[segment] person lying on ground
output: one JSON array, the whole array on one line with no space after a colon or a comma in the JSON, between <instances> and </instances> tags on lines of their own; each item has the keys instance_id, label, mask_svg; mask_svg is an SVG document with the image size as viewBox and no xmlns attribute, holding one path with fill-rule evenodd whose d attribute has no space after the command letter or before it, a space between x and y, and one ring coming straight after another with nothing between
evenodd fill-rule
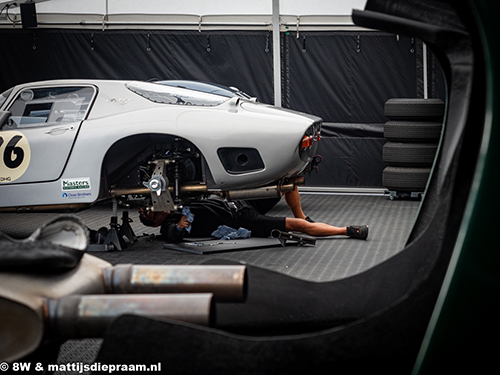
<instances>
[{"instance_id":1,"label":"person lying on ground","mask_svg":"<svg viewBox=\"0 0 500 375\"><path fill-rule=\"evenodd\" d=\"M139 218L144 225L156 227L161 226L161 234L171 242L181 242L185 237L202 238L209 237L222 225L237 229L244 228L251 231L251 237L269 237L274 229L286 232L298 232L317 237L332 236L338 235L361 239L366 239L368 235L368 226L364 225L359 226L355 225L343 227L338 227L323 223L313 222L304 215L300 202L299 191L295 190L285 194L285 200L294 214L294 218L284 217L276 217L265 215L279 202L279 198L273 199L243 200L232 202L228 202L216 196L200 201L193 202L189 207L194 217L194 221L189 221L187 216L179 212L162 211L158 212L147 210L143 207L139 208Z\"/></svg>"}]
</instances>

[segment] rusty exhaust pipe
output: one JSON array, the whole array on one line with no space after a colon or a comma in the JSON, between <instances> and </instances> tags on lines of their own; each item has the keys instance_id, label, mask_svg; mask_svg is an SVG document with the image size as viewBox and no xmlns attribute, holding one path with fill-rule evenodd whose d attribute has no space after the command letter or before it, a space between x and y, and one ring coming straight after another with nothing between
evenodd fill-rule
<instances>
[{"instance_id":1,"label":"rusty exhaust pipe","mask_svg":"<svg viewBox=\"0 0 500 375\"><path fill-rule=\"evenodd\" d=\"M123 314L134 314L157 318L173 319L203 325L213 325L216 320L215 301L214 293L220 300L233 301L244 300L246 295L246 269L244 265L228 266L141 266L121 265L113 266L108 262L89 254L84 254L78 266L73 270L60 274L49 274L0 271L0 309L2 316L0 323L1 336L0 345L0 361L14 361L29 355L44 342L45 336L69 338L100 337L112 319ZM112 292L117 293L126 293L131 292L136 294L104 294ZM44 231L44 236L50 236L51 232Z\"/></svg>"},{"instance_id":2,"label":"rusty exhaust pipe","mask_svg":"<svg viewBox=\"0 0 500 375\"><path fill-rule=\"evenodd\" d=\"M242 200L245 199L249 200L254 199L277 198L281 197L281 194L285 192L293 191L296 185L290 184L286 185L277 185L268 187L264 187L252 189L239 190L231 191L224 191L221 195L225 198L230 201Z\"/></svg>"},{"instance_id":3,"label":"rusty exhaust pipe","mask_svg":"<svg viewBox=\"0 0 500 375\"><path fill-rule=\"evenodd\" d=\"M280 198L283 193L289 192L294 190L296 186L305 184L305 179L302 177L293 180L286 184L280 184L276 185L257 188L231 191L224 191L220 193L220 195L230 201L233 201L245 199L251 200L252 199Z\"/></svg>"},{"instance_id":4,"label":"rusty exhaust pipe","mask_svg":"<svg viewBox=\"0 0 500 375\"><path fill-rule=\"evenodd\" d=\"M246 299L246 267L242 265L201 265L142 265L120 264L113 267L103 269L103 273L105 288L108 293L120 294L137 293L212 293L216 302L240 302Z\"/></svg>"},{"instance_id":5,"label":"rusty exhaust pipe","mask_svg":"<svg viewBox=\"0 0 500 375\"><path fill-rule=\"evenodd\" d=\"M50 336L70 339L85 338L98 338L103 337L107 327L113 319L121 315L128 314L187 322L199 325L212 326L215 320L215 310L211 293L197 294L180 294L166 295L160 294L114 295L90 295L68 296L57 299L46 299L44 308L47 332Z\"/></svg>"}]
</instances>

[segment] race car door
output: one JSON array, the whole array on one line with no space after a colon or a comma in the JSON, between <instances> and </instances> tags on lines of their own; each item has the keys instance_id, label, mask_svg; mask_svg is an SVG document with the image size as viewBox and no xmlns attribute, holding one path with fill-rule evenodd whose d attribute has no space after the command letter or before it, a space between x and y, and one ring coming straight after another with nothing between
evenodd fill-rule
<instances>
[{"instance_id":1,"label":"race car door","mask_svg":"<svg viewBox=\"0 0 500 375\"><path fill-rule=\"evenodd\" d=\"M7 184L53 181L58 179L63 171L82 122L86 117L96 92L94 86L58 86L44 87L38 86L21 90L7 109L11 114L10 118L0 131L0 184Z\"/></svg>"}]
</instances>

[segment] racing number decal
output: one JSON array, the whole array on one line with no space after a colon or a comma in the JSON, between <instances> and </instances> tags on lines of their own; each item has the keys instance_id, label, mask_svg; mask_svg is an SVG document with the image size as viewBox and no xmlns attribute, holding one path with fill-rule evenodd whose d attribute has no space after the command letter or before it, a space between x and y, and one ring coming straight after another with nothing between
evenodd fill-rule
<instances>
[{"instance_id":1,"label":"racing number decal","mask_svg":"<svg viewBox=\"0 0 500 375\"><path fill-rule=\"evenodd\" d=\"M5 131L0 133L0 183L6 183L14 181L21 177L26 171L30 163L31 155L29 144L26 138L21 132L15 131Z\"/></svg>"},{"instance_id":2,"label":"racing number decal","mask_svg":"<svg viewBox=\"0 0 500 375\"><path fill-rule=\"evenodd\" d=\"M21 165L24 158L24 150L16 145L22 138L22 136L17 135L12 137L5 148L4 155L4 163L8 168L13 169L17 168ZM3 141L0 137L0 147Z\"/></svg>"}]
</instances>

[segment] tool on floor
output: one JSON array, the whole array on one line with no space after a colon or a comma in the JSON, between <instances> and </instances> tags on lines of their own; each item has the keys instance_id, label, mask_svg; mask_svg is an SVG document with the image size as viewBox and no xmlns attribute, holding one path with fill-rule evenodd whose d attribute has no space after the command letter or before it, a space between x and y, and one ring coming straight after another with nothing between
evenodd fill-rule
<instances>
[{"instance_id":1,"label":"tool on floor","mask_svg":"<svg viewBox=\"0 0 500 375\"><path fill-rule=\"evenodd\" d=\"M275 229L271 232L271 236L279 240L282 246L286 246L286 241L291 241L296 242L298 246L312 245L316 245L316 239L311 237L300 234L289 232L285 232Z\"/></svg>"}]
</instances>

